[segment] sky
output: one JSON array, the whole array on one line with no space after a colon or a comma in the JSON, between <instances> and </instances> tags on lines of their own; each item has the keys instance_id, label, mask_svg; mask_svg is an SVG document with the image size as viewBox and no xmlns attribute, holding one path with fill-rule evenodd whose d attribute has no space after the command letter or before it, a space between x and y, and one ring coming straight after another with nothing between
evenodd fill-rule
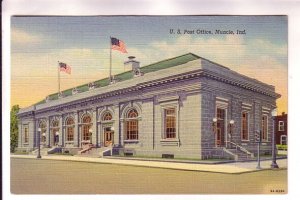
<instances>
[{"instance_id":1,"label":"sky","mask_svg":"<svg viewBox=\"0 0 300 200\"><path fill-rule=\"evenodd\" d=\"M287 23L287 16L147 16L91 16L87 17L11 17L11 106L17 104L21 107L27 107L43 99L48 95L57 92L58 86L57 63L61 61L66 63L72 67L72 74L61 73L61 90L66 89L107 77L109 73L110 36L115 37L125 42L129 54L123 54L117 51L112 51L112 73L117 74L124 71L123 62L130 56L135 56L142 66L190 52L225 66L237 72L275 86L276 92L283 96L277 100L278 112L287 112L287 74L288 70L287 37ZM209 30L215 33L215 30L232 30L235 34L182 34L186 30ZM245 30L246 34L237 34L235 30ZM175 34L170 34L170 29L174 29ZM181 34L176 33L180 28Z\"/></svg>"}]
</instances>

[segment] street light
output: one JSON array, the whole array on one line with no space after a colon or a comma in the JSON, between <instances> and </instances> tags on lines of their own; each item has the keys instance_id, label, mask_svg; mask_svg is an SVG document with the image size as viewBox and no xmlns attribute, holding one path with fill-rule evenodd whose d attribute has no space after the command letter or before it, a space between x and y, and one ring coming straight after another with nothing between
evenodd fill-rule
<instances>
[{"instance_id":1,"label":"street light","mask_svg":"<svg viewBox=\"0 0 300 200\"><path fill-rule=\"evenodd\" d=\"M230 120L229 125L229 129L230 127L229 132L231 134L232 134L233 128L234 122L235 124L234 120Z\"/></svg>"},{"instance_id":2,"label":"street light","mask_svg":"<svg viewBox=\"0 0 300 200\"><path fill-rule=\"evenodd\" d=\"M92 129L90 127L89 131L90 139L90 144L92 144Z\"/></svg>"},{"instance_id":3,"label":"street light","mask_svg":"<svg viewBox=\"0 0 300 200\"><path fill-rule=\"evenodd\" d=\"M272 162L271 167L272 169L279 168L278 164L276 162L276 151L275 136L275 119L277 115L277 108L274 108L272 111L273 127L272 145Z\"/></svg>"},{"instance_id":4,"label":"street light","mask_svg":"<svg viewBox=\"0 0 300 200\"><path fill-rule=\"evenodd\" d=\"M217 125L217 118L213 118L213 120L211 121L213 121L212 125L213 129L213 133L216 133Z\"/></svg>"},{"instance_id":5,"label":"street light","mask_svg":"<svg viewBox=\"0 0 300 200\"><path fill-rule=\"evenodd\" d=\"M229 132L228 136L229 142L232 142L231 141L234 125L235 121L234 120L230 120L229 123ZM228 140L226 143L226 148L228 144ZM230 143L229 143L229 147L231 147L231 143Z\"/></svg>"},{"instance_id":6,"label":"street light","mask_svg":"<svg viewBox=\"0 0 300 200\"><path fill-rule=\"evenodd\" d=\"M40 149L40 138L41 132L41 128L38 128L38 142L37 140L38 144L38 153L37 158L40 159L41 158Z\"/></svg>"}]
</instances>

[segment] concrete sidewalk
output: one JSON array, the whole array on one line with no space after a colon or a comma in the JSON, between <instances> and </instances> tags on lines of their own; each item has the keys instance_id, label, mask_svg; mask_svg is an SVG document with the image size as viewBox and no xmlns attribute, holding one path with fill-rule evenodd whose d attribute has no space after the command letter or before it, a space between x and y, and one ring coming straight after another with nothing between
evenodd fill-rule
<instances>
[{"instance_id":1,"label":"concrete sidewalk","mask_svg":"<svg viewBox=\"0 0 300 200\"><path fill-rule=\"evenodd\" d=\"M240 162L217 164L208 164L190 163L186 163L180 162L182 163L175 162L157 161L135 160L116 159L102 158L81 157L73 156L51 155L42 156L42 160L58 160L69 161L86 162L97 163L114 164L134 166L147 167L160 168L180 170L197 171L208 172L223 173L236 174L250 172L254 171L258 171L256 168L258 162ZM281 159L277 161L278 166L279 164L280 169L287 169L287 159ZM37 159L35 155L11 155L11 158L18 158ZM270 169L271 160L267 160L265 161L261 161L261 167L263 170Z\"/></svg>"}]
</instances>

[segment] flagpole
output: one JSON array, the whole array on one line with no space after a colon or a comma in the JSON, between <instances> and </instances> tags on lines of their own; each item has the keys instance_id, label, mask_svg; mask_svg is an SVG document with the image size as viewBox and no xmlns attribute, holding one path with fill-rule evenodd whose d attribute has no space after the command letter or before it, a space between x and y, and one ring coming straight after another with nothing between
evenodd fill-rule
<instances>
[{"instance_id":1,"label":"flagpole","mask_svg":"<svg viewBox=\"0 0 300 200\"><path fill-rule=\"evenodd\" d=\"M110 64L109 75L109 79L111 83L112 81L112 54L111 41L111 36L110 39Z\"/></svg>"},{"instance_id":2,"label":"flagpole","mask_svg":"<svg viewBox=\"0 0 300 200\"><path fill-rule=\"evenodd\" d=\"M59 60L58 62L58 98L60 94L60 71Z\"/></svg>"}]
</instances>

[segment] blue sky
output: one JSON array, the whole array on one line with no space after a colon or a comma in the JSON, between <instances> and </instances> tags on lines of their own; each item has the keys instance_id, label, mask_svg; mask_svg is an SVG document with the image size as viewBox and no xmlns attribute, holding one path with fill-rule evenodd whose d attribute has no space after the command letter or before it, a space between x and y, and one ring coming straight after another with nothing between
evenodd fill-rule
<instances>
[{"instance_id":1,"label":"blue sky","mask_svg":"<svg viewBox=\"0 0 300 200\"><path fill-rule=\"evenodd\" d=\"M260 38L264 40L269 40L276 44L287 44L287 17L279 16L188 16L184 17L180 16L175 17L159 16L138 16L125 16L103 17L12 17L12 29L19 29L35 35L48 35L40 45L36 44L31 44L35 47L26 51L33 51L37 48L43 50L69 48L89 48L98 49L109 48L109 37L113 36L121 38L131 47L138 47L142 45L147 45L152 42L164 40L170 42L177 37L170 37L169 32L169 28L194 29L201 29L214 30L218 29L225 30L229 29L234 30L238 29L242 30L247 29L247 35L246 40L250 40L256 38ZM13 52L24 51L24 46L13 46ZM223 35L218 35L219 38L226 37ZM211 37L203 35L203 37Z\"/></svg>"},{"instance_id":2,"label":"blue sky","mask_svg":"<svg viewBox=\"0 0 300 200\"><path fill-rule=\"evenodd\" d=\"M28 106L43 98L50 93L57 92L57 74L56 70L58 60L66 62L72 66L72 76L62 74L62 89L67 89L85 83L107 77L109 62L109 36L116 37L124 41L127 47L128 55L113 51L113 74L124 72L123 61L130 55L134 55L141 62L142 66L153 62L191 52L226 66L236 71L276 86L276 90L284 96L278 101L286 112L287 90L287 16L150 16L105 16L96 16L94 17L12 17L11 26L12 41L11 45L12 59L12 105L18 103L23 107ZM223 30L246 30L246 35L186 35L170 34L169 29L202 29L214 31L218 29ZM26 100L22 99L21 85L25 85L32 89L34 87L39 89L35 95Z\"/></svg>"}]
</instances>

